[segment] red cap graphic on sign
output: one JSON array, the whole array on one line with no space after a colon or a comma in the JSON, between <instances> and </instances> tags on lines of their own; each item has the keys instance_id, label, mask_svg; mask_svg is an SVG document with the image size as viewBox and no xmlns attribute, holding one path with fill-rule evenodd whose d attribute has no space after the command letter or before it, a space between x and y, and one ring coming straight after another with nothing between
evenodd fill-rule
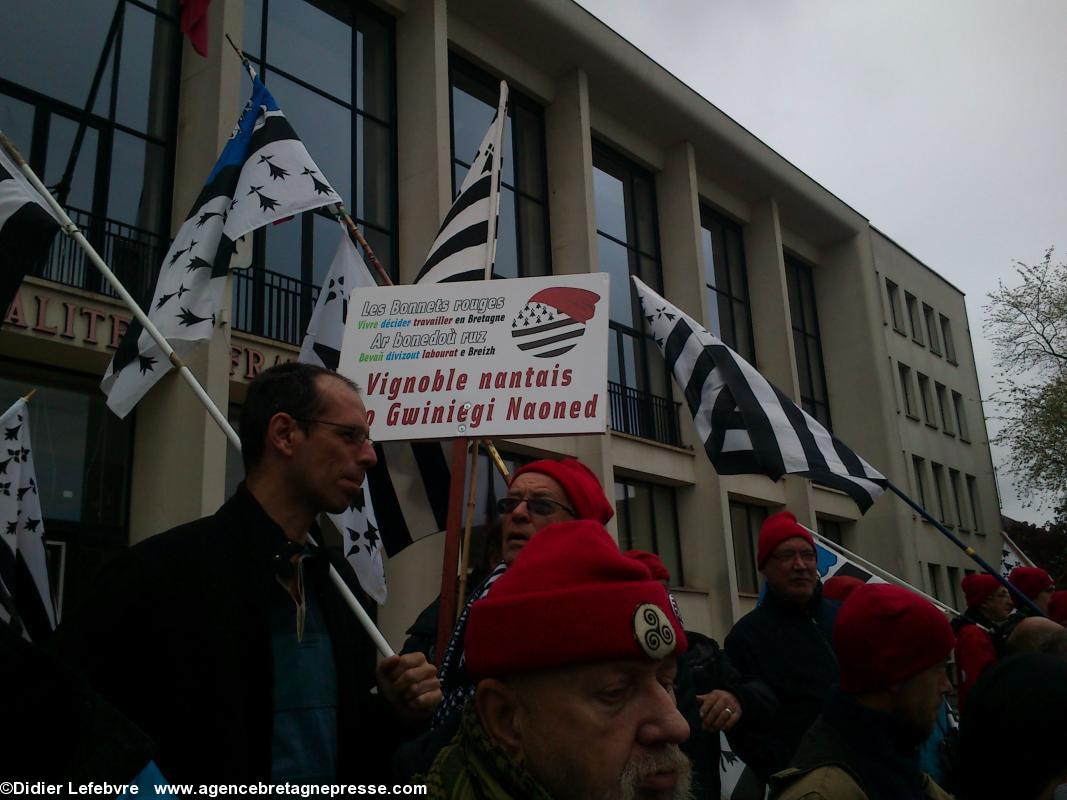
<instances>
[{"instance_id":1,"label":"red cap graphic on sign","mask_svg":"<svg viewBox=\"0 0 1067 800\"><path fill-rule=\"evenodd\" d=\"M569 287L551 287L534 293L512 321L512 338L519 350L529 355L542 358L553 358L566 353L575 347L585 331L585 324L594 316L596 303L601 296L585 289Z\"/></svg>"}]
</instances>

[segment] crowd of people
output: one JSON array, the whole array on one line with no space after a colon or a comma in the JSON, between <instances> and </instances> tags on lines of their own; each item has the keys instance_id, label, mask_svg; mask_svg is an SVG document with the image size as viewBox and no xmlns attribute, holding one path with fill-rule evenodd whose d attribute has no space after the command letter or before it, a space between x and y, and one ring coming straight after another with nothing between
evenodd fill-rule
<instances>
[{"instance_id":1,"label":"crowd of people","mask_svg":"<svg viewBox=\"0 0 1067 800\"><path fill-rule=\"evenodd\" d=\"M759 534L757 563L767 590L756 608L738 620L722 644L684 627L663 561L651 553L621 550L605 528L614 511L594 473L575 459L534 461L515 472L498 506L499 522L489 573L470 593L444 654L431 649L437 605L420 615L401 654L381 659L327 575L333 566L358 595L358 585L348 563L320 543L317 515L346 509L376 460L358 388L339 375L308 365L286 364L265 371L250 384L240 424L246 479L216 514L146 539L109 564L90 598L66 619L43 650L0 630L0 677L11 690L6 717L23 735L4 750L3 777L128 782L148 767L174 783L424 783L431 797L462 799L720 798L721 735L746 766L732 798L809 799L1008 798L1049 800L1067 796L1067 752L1056 734L1067 716L1067 600L1044 570L1021 566L1009 578L1042 612L1034 615L989 574L967 575L962 584L968 609L954 621L916 592L886 583L820 582L814 537L787 510L768 517Z\"/></svg>"}]
</instances>

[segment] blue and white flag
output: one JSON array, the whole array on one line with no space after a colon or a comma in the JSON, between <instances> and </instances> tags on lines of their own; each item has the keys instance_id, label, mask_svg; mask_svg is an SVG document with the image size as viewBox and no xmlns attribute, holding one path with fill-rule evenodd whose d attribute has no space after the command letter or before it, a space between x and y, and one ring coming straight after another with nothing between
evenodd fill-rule
<instances>
[{"instance_id":1,"label":"blue and white flag","mask_svg":"<svg viewBox=\"0 0 1067 800\"><path fill-rule=\"evenodd\" d=\"M43 642L58 623L50 587L44 540L44 527L31 447L29 410L25 398L20 398L0 418L0 519L2 544L0 548L0 621L11 624L30 641Z\"/></svg>"},{"instance_id":2,"label":"blue and white flag","mask_svg":"<svg viewBox=\"0 0 1067 800\"><path fill-rule=\"evenodd\" d=\"M228 270L246 265L250 251L245 238L254 230L302 212L342 201L312 159L264 84L253 73L253 93L219 159L162 263L148 316L182 358L199 343L211 337L222 303ZM130 326L101 382L109 407L122 418L172 366L154 340L135 320Z\"/></svg>"}]
</instances>

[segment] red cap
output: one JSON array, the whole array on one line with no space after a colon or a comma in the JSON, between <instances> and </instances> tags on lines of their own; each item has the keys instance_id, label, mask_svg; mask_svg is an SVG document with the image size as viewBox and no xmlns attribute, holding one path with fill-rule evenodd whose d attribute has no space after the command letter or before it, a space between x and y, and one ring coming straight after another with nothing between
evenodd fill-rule
<instances>
[{"instance_id":1,"label":"red cap","mask_svg":"<svg viewBox=\"0 0 1067 800\"><path fill-rule=\"evenodd\" d=\"M473 680L617 659L658 659L686 652L687 643L683 629L672 610L667 591L640 561L623 555L603 526L589 521L570 521L546 526L524 548L512 566L495 582L490 593L472 606L465 636L465 655L467 670Z\"/></svg>"},{"instance_id":2,"label":"red cap","mask_svg":"<svg viewBox=\"0 0 1067 800\"><path fill-rule=\"evenodd\" d=\"M813 537L807 530L798 524L795 515L789 511L782 511L767 517L760 529L758 544L757 562L758 568L762 569L774 549L785 540L796 537L803 538L814 548L815 544Z\"/></svg>"},{"instance_id":3,"label":"red cap","mask_svg":"<svg viewBox=\"0 0 1067 800\"><path fill-rule=\"evenodd\" d=\"M865 584L866 582L852 576L844 575L835 575L827 580L823 585L822 593L822 597L844 602L856 588Z\"/></svg>"},{"instance_id":4,"label":"red cap","mask_svg":"<svg viewBox=\"0 0 1067 800\"><path fill-rule=\"evenodd\" d=\"M639 550L631 550L623 552L624 556L635 559L643 564L647 567L653 578L659 581L670 582L670 573L658 555L650 552Z\"/></svg>"},{"instance_id":5,"label":"red cap","mask_svg":"<svg viewBox=\"0 0 1067 800\"><path fill-rule=\"evenodd\" d=\"M947 658L955 644L955 637L945 615L929 602L913 592L894 585L868 583L854 590L838 611L833 633L833 641L840 668L840 687L843 692L854 694L883 690L903 682Z\"/></svg>"},{"instance_id":6,"label":"red cap","mask_svg":"<svg viewBox=\"0 0 1067 800\"><path fill-rule=\"evenodd\" d=\"M1010 572L1007 580L1033 601L1040 593L1055 586L1055 582L1046 570L1036 567L1018 566Z\"/></svg>"},{"instance_id":7,"label":"red cap","mask_svg":"<svg viewBox=\"0 0 1067 800\"><path fill-rule=\"evenodd\" d=\"M590 520L605 524L614 516L614 507L608 500L598 479L590 469L573 457L560 460L538 460L522 466L512 473L511 482L521 475L528 472L536 472L549 476L559 483L577 514L579 519Z\"/></svg>"},{"instance_id":8,"label":"red cap","mask_svg":"<svg viewBox=\"0 0 1067 800\"><path fill-rule=\"evenodd\" d=\"M1053 593L1049 603L1049 618L1058 623L1063 625L1067 625L1067 590L1061 590Z\"/></svg>"},{"instance_id":9,"label":"red cap","mask_svg":"<svg viewBox=\"0 0 1067 800\"><path fill-rule=\"evenodd\" d=\"M967 608L977 608L1002 585L995 577L987 573L980 573L965 576L961 582L961 586L964 592Z\"/></svg>"}]
</instances>

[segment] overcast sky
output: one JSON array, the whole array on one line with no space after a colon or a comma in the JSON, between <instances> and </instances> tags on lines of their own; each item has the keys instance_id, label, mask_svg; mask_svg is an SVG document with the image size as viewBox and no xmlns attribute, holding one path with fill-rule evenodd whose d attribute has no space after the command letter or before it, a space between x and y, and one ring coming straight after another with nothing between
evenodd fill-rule
<instances>
[{"instance_id":1,"label":"overcast sky","mask_svg":"<svg viewBox=\"0 0 1067 800\"><path fill-rule=\"evenodd\" d=\"M1011 281L1013 260L1037 263L1052 244L1067 257L1067 4L1061 0L770 0L577 0L583 6L872 222L875 226L964 291L983 396L995 389L993 356L983 331L985 298L1001 277ZM993 448L1005 514L1042 523L1050 514L1045 509L1023 509L1006 468L1003 451ZM993 418L997 409L987 402L986 415ZM989 419L990 436L995 436L995 420Z\"/></svg>"}]
</instances>

